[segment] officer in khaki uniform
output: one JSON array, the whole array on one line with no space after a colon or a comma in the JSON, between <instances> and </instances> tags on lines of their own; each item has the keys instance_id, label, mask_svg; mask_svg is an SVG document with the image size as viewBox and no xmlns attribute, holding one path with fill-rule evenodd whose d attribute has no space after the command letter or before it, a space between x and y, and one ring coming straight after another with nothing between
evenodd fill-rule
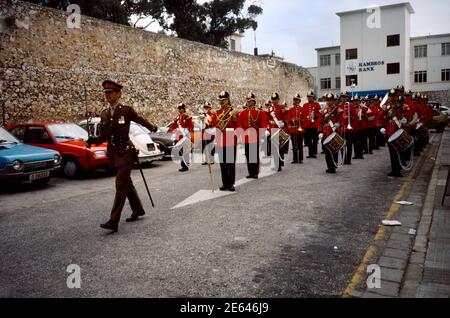
<instances>
[{"instance_id":1,"label":"officer in khaki uniform","mask_svg":"<svg viewBox=\"0 0 450 318\"><path fill-rule=\"evenodd\" d=\"M121 105L120 100L122 93L122 86L112 81L108 80L102 84L106 99L110 106L102 111L101 115L100 132L98 137L89 137L88 144L94 144L98 145L106 141L108 142L107 151L109 160L111 166L117 169L116 182L116 194L109 221L101 225L102 228L114 231L118 231L118 225L126 198L128 198L133 214L125 221L130 222L136 221L141 216L146 215L136 190L130 177L134 161L137 160L137 152L129 138L129 134L130 122L133 121L147 128L154 133L157 129L157 127L138 115L132 107Z\"/></svg>"}]
</instances>

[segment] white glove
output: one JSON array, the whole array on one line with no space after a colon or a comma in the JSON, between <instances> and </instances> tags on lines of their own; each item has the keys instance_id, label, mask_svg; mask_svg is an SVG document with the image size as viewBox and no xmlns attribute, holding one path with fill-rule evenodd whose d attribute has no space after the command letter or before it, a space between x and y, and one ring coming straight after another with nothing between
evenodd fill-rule
<instances>
[{"instance_id":1,"label":"white glove","mask_svg":"<svg viewBox=\"0 0 450 318\"><path fill-rule=\"evenodd\" d=\"M335 125L334 123L334 128L336 128L336 129L341 127L340 123L336 123Z\"/></svg>"},{"instance_id":2,"label":"white glove","mask_svg":"<svg viewBox=\"0 0 450 318\"><path fill-rule=\"evenodd\" d=\"M322 140L324 135L322 134L324 133L320 133L318 137L319 137L319 140Z\"/></svg>"},{"instance_id":3,"label":"white glove","mask_svg":"<svg viewBox=\"0 0 450 318\"><path fill-rule=\"evenodd\" d=\"M265 136L268 137L270 136L270 133L267 129L265 132Z\"/></svg>"},{"instance_id":4,"label":"white glove","mask_svg":"<svg viewBox=\"0 0 450 318\"><path fill-rule=\"evenodd\" d=\"M407 119L406 118L402 118L400 121L400 123L404 125L408 123Z\"/></svg>"},{"instance_id":5,"label":"white glove","mask_svg":"<svg viewBox=\"0 0 450 318\"><path fill-rule=\"evenodd\" d=\"M285 123L284 122L280 122L280 128L284 128L285 127Z\"/></svg>"},{"instance_id":6,"label":"white glove","mask_svg":"<svg viewBox=\"0 0 450 318\"><path fill-rule=\"evenodd\" d=\"M380 130L381 134L385 135L386 133L386 129L385 128L381 128Z\"/></svg>"}]
</instances>

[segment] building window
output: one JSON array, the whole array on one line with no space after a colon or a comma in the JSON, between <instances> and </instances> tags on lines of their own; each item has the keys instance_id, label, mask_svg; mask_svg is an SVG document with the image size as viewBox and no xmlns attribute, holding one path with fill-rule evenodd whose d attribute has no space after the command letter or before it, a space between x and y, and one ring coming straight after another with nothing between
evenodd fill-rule
<instances>
[{"instance_id":1,"label":"building window","mask_svg":"<svg viewBox=\"0 0 450 318\"><path fill-rule=\"evenodd\" d=\"M426 83L427 81L427 71L417 71L415 72L414 73L414 79L415 83Z\"/></svg>"},{"instance_id":2,"label":"building window","mask_svg":"<svg viewBox=\"0 0 450 318\"><path fill-rule=\"evenodd\" d=\"M321 55L320 58L320 66L327 66L331 65L331 55Z\"/></svg>"},{"instance_id":3,"label":"building window","mask_svg":"<svg viewBox=\"0 0 450 318\"><path fill-rule=\"evenodd\" d=\"M415 53L415 58L420 58L427 57L427 45L419 45L421 46L416 46L414 47Z\"/></svg>"},{"instance_id":4,"label":"building window","mask_svg":"<svg viewBox=\"0 0 450 318\"><path fill-rule=\"evenodd\" d=\"M352 85L352 81L357 87L358 83L358 75L348 75L350 76L346 76L346 86L350 87Z\"/></svg>"},{"instance_id":5,"label":"building window","mask_svg":"<svg viewBox=\"0 0 450 318\"><path fill-rule=\"evenodd\" d=\"M450 43L442 43L442 55L445 56L450 55Z\"/></svg>"},{"instance_id":6,"label":"building window","mask_svg":"<svg viewBox=\"0 0 450 318\"><path fill-rule=\"evenodd\" d=\"M331 89L331 78L325 78L320 80L321 86L321 88L322 90Z\"/></svg>"},{"instance_id":7,"label":"building window","mask_svg":"<svg viewBox=\"0 0 450 318\"><path fill-rule=\"evenodd\" d=\"M336 54L335 57L335 63L336 65L340 65L340 61L341 57L340 53L338 54Z\"/></svg>"},{"instance_id":8,"label":"building window","mask_svg":"<svg viewBox=\"0 0 450 318\"><path fill-rule=\"evenodd\" d=\"M230 50L232 51L236 51L236 40L234 39L230 39Z\"/></svg>"},{"instance_id":9,"label":"building window","mask_svg":"<svg viewBox=\"0 0 450 318\"><path fill-rule=\"evenodd\" d=\"M357 59L358 57L358 50L356 49L347 49L346 52L346 60L350 60Z\"/></svg>"},{"instance_id":10,"label":"building window","mask_svg":"<svg viewBox=\"0 0 450 318\"><path fill-rule=\"evenodd\" d=\"M387 74L399 74L400 72L400 63L388 63L387 66Z\"/></svg>"},{"instance_id":11,"label":"building window","mask_svg":"<svg viewBox=\"0 0 450 318\"><path fill-rule=\"evenodd\" d=\"M400 35L398 34L396 35L391 35L387 36L387 47L401 46L400 45Z\"/></svg>"},{"instance_id":12,"label":"building window","mask_svg":"<svg viewBox=\"0 0 450 318\"><path fill-rule=\"evenodd\" d=\"M450 81L450 69L443 69L442 72L442 81Z\"/></svg>"},{"instance_id":13,"label":"building window","mask_svg":"<svg viewBox=\"0 0 450 318\"><path fill-rule=\"evenodd\" d=\"M341 87L341 79L342 78L338 77L336 79L336 89L340 89Z\"/></svg>"}]
</instances>

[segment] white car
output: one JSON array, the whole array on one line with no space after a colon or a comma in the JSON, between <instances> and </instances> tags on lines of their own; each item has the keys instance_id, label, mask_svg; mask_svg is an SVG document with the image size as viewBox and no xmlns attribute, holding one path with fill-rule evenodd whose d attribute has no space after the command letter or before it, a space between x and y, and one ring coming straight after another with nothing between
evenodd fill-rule
<instances>
[{"instance_id":1,"label":"white car","mask_svg":"<svg viewBox=\"0 0 450 318\"><path fill-rule=\"evenodd\" d=\"M444 115L449 116L450 116L450 107L446 106L440 106L440 110Z\"/></svg>"},{"instance_id":2,"label":"white car","mask_svg":"<svg viewBox=\"0 0 450 318\"><path fill-rule=\"evenodd\" d=\"M148 129L134 122L131 122L129 136L131 140L135 147L139 152L138 158L140 163L150 163L154 161L161 160L164 158L165 154L160 149L158 144L153 141L149 134ZM90 119L89 123L90 133L91 136L98 136L99 132L99 125L101 120L98 116L94 118ZM83 120L78 124L87 131L87 121Z\"/></svg>"}]
</instances>

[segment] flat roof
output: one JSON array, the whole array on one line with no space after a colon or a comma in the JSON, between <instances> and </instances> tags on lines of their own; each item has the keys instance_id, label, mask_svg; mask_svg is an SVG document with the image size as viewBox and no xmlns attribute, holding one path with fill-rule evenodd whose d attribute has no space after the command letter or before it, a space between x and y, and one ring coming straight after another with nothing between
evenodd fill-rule
<instances>
[{"instance_id":1,"label":"flat roof","mask_svg":"<svg viewBox=\"0 0 450 318\"><path fill-rule=\"evenodd\" d=\"M411 14L415 13L414 9L413 8L409 2L405 2L401 3L398 3L389 5L381 6L380 5L380 9L386 9L398 7L406 7ZM355 10L340 12L336 13L336 15L340 16L340 17L344 15L359 13L363 12L367 12L368 9L372 7L367 7L367 8Z\"/></svg>"},{"instance_id":2,"label":"flat roof","mask_svg":"<svg viewBox=\"0 0 450 318\"><path fill-rule=\"evenodd\" d=\"M340 49L340 46L332 46L328 47L324 47L316 48L317 51L324 50L339 49Z\"/></svg>"},{"instance_id":3,"label":"flat roof","mask_svg":"<svg viewBox=\"0 0 450 318\"><path fill-rule=\"evenodd\" d=\"M450 37L450 33L445 33L443 34L436 34L422 36L412 37L411 36L411 40L419 39L432 38L449 37Z\"/></svg>"}]
</instances>

